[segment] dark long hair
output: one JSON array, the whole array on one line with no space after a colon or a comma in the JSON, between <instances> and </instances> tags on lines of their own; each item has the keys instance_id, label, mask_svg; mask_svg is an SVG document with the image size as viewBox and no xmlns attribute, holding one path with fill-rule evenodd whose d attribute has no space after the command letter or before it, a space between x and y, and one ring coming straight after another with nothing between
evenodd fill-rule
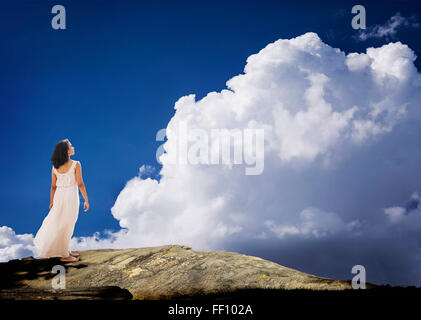
<instances>
[{"instance_id":1,"label":"dark long hair","mask_svg":"<svg viewBox=\"0 0 421 320\"><path fill-rule=\"evenodd\" d=\"M68 139L64 139L60 141L55 145L53 153L51 157L51 161L53 165L56 169L58 168L69 160L68 149L69 151Z\"/></svg>"}]
</instances>

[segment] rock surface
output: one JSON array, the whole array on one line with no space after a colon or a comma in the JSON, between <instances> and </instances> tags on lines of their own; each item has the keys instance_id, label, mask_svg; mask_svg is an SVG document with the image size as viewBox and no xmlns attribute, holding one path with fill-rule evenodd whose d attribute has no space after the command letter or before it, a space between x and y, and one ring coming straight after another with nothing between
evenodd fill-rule
<instances>
[{"instance_id":1,"label":"rock surface","mask_svg":"<svg viewBox=\"0 0 421 320\"><path fill-rule=\"evenodd\" d=\"M66 290L110 286L117 286L130 292L134 299L164 299L184 295L194 295L229 292L241 289L293 289L338 290L351 289L350 281L336 280L319 277L301 272L257 257L226 251L194 251L189 247L181 245L166 245L162 246L127 249L108 249L80 251L80 261L72 263L63 263L58 258L42 259L25 258L20 260L13 260L6 263L0 263L0 288L9 290L19 288L28 290L33 289L51 290L52 279L55 274L51 273L53 265L64 265L66 270Z\"/></svg>"},{"instance_id":2,"label":"rock surface","mask_svg":"<svg viewBox=\"0 0 421 320\"><path fill-rule=\"evenodd\" d=\"M50 289L28 288L6 289L0 290L0 299L21 300L132 300L133 297L128 290L120 288L116 286L107 286L103 287L89 287L65 289Z\"/></svg>"}]
</instances>

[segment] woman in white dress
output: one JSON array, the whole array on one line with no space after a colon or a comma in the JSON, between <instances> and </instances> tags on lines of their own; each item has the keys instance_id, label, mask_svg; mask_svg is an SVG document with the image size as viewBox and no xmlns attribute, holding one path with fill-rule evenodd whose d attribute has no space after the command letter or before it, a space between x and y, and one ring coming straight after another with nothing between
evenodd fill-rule
<instances>
[{"instance_id":1,"label":"woman in white dress","mask_svg":"<svg viewBox=\"0 0 421 320\"><path fill-rule=\"evenodd\" d=\"M83 182L80 162L69 158L75 154L73 146L67 138L58 142L55 147L51 159L53 164L52 171L52 184L51 186L49 211L35 237L34 242L37 253L39 258L61 257L61 261L66 262L74 262L78 261L79 253L72 253L69 249L69 245L78 216L80 203L79 196L79 188L84 198L84 205L85 213L89 208L89 204L86 189Z\"/></svg>"}]
</instances>

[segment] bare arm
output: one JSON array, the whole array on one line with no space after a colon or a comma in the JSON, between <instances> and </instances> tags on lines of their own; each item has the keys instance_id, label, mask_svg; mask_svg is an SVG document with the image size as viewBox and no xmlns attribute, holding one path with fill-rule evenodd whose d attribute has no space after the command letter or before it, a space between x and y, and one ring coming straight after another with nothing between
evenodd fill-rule
<instances>
[{"instance_id":1,"label":"bare arm","mask_svg":"<svg viewBox=\"0 0 421 320\"><path fill-rule=\"evenodd\" d=\"M53 205L53 203L55 192L57 187L56 186L56 181L57 179L55 174L52 168L52 180L50 192L50 203L49 208L51 209Z\"/></svg>"},{"instance_id":2,"label":"bare arm","mask_svg":"<svg viewBox=\"0 0 421 320\"><path fill-rule=\"evenodd\" d=\"M76 176L76 180L81 193L84 198L85 202L84 204L85 212L89 209L89 203L87 194L85 186L83 180L82 175L82 171L80 162L79 161L76 165L75 172Z\"/></svg>"}]
</instances>

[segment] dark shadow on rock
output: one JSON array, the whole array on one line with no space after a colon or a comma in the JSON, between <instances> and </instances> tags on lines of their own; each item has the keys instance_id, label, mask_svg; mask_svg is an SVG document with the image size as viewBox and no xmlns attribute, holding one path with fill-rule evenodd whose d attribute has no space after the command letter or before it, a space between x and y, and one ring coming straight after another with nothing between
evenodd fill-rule
<instances>
[{"instance_id":1,"label":"dark shadow on rock","mask_svg":"<svg viewBox=\"0 0 421 320\"><path fill-rule=\"evenodd\" d=\"M0 290L0 300L131 300L133 297L129 291L116 286L103 286L101 287L84 287L64 289L56 289L58 290L50 289L27 288L7 289Z\"/></svg>"},{"instance_id":2,"label":"dark shadow on rock","mask_svg":"<svg viewBox=\"0 0 421 320\"><path fill-rule=\"evenodd\" d=\"M66 271L70 268L76 268L78 269L87 267L87 265L73 262L62 262L60 258L38 259L34 259L32 256L27 258L11 260L5 263L0 263L0 288L3 289L24 287L21 280L31 280L43 277L44 279L48 280L56 275L51 271L55 265L61 265L65 267Z\"/></svg>"}]
</instances>

